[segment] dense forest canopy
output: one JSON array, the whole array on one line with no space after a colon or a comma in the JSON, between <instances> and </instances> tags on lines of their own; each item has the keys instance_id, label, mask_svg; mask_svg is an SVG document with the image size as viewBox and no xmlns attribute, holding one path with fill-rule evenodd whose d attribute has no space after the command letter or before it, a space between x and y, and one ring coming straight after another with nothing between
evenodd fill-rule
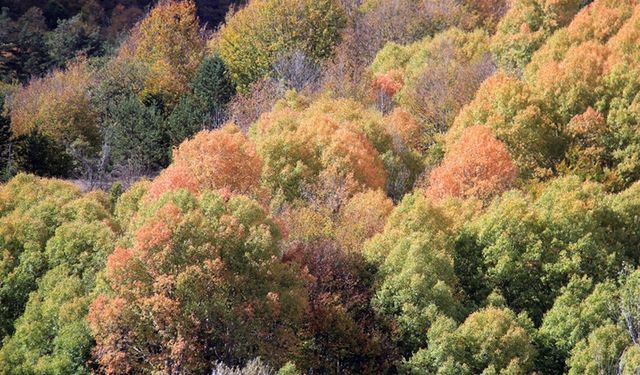
<instances>
[{"instance_id":1,"label":"dense forest canopy","mask_svg":"<svg viewBox=\"0 0 640 375\"><path fill-rule=\"evenodd\" d=\"M0 0L0 374L125 374L306 375L323 374L491 375L558 374L628 375L640 373L640 4L635 0L201 0Z\"/></svg>"}]
</instances>

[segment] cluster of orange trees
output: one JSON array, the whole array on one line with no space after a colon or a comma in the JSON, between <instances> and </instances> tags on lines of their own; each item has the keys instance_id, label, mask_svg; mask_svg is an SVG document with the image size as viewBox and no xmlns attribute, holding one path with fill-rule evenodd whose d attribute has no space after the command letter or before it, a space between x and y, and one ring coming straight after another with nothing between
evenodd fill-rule
<instances>
[{"instance_id":1,"label":"cluster of orange trees","mask_svg":"<svg viewBox=\"0 0 640 375\"><path fill-rule=\"evenodd\" d=\"M20 86L2 85L5 108L0 120L1 147L25 147L25 139L54 147L66 159L26 171L39 172L71 163L66 173L112 184L110 190L82 189L70 182L19 172L0 187L0 373L7 374L356 374L637 374L640 367L640 5L634 0L525 0L447 1L251 0L231 13L215 33L202 28L193 1L163 0L150 10L112 54L103 58L78 57L66 66Z\"/></svg>"}]
</instances>

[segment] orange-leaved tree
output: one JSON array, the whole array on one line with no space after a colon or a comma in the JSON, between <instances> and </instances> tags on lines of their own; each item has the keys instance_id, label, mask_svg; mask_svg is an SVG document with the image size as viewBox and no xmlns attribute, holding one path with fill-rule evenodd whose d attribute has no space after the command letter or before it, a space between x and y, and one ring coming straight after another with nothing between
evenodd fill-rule
<instances>
[{"instance_id":1,"label":"orange-leaved tree","mask_svg":"<svg viewBox=\"0 0 640 375\"><path fill-rule=\"evenodd\" d=\"M237 194L251 194L257 191L262 170L262 159L257 155L254 144L233 125L228 125L221 129L212 131L203 131L197 134L191 139L184 142L174 150L174 162L153 181L144 200L149 201L159 197L165 192L183 188L195 193L207 190L223 190Z\"/></svg>"},{"instance_id":2,"label":"orange-leaved tree","mask_svg":"<svg viewBox=\"0 0 640 375\"><path fill-rule=\"evenodd\" d=\"M451 146L440 166L431 172L429 179L430 184L426 191L427 196L437 200L447 197L474 197L487 200L511 187L517 176L517 170L504 144L493 136L491 129L484 126L476 126L465 129L458 141Z\"/></svg>"},{"instance_id":3,"label":"orange-leaved tree","mask_svg":"<svg viewBox=\"0 0 640 375\"><path fill-rule=\"evenodd\" d=\"M118 247L108 258L106 270L106 290L92 302L88 320L96 341L95 360L107 374L148 372L167 373L211 373L217 361L233 364L241 363L258 356L275 365L282 365L299 344L298 328L307 305L306 293L296 268L282 262L278 244L279 230L260 204L244 196L236 195L227 199L215 192L208 191L197 197L184 190L167 193L155 204L144 207L138 227L129 233L132 242L127 247Z\"/></svg>"}]
</instances>

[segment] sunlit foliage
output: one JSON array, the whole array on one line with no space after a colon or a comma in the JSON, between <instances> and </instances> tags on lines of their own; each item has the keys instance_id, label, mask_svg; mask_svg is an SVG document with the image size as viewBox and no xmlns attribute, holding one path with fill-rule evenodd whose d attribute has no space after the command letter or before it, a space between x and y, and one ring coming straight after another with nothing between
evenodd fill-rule
<instances>
[{"instance_id":1,"label":"sunlit foliage","mask_svg":"<svg viewBox=\"0 0 640 375\"><path fill-rule=\"evenodd\" d=\"M523 178L539 175L545 175L544 171L553 165L552 161L560 156L561 149L553 121L549 116L543 103L534 95L526 84L515 77L503 72L498 72L487 80L481 85L472 102L464 107L456 119L451 130L447 136L450 142L454 142L464 128L481 125L491 128L497 139L505 144Z\"/></svg>"},{"instance_id":2,"label":"sunlit foliage","mask_svg":"<svg viewBox=\"0 0 640 375\"><path fill-rule=\"evenodd\" d=\"M93 301L88 319L97 342L94 356L105 372L153 371L170 372L211 371L215 362L241 363L257 356L282 364L298 344L297 331L306 303L301 281L297 281L292 268L281 262L278 246L278 229L259 204L246 197L237 196L226 199L214 192L207 192L196 198L188 191L180 190L165 196L143 212L144 219L133 233L131 247L119 247L109 256L106 271L108 287Z\"/></svg>"},{"instance_id":3,"label":"sunlit foliage","mask_svg":"<svg viewBox=\"0 0 640 375\"><path fill-rule=\"evenodd\" d=\"M409 373L445 373L468 374L490 373L509 374L525 373L531 369L535 353L530 334L531 322L523 317L517 317L511 310L489 307L473 313L458 328L450 318L440 317L428 331L429 343L429 348L420 350L403 365Z\"/></svg>"},{"instance_id":4,"label":"sunlit foliage","mask_svg":"<svg viewBox=\"0 0 640 375\"><path fill-rule=\"evenodd\" d=\"M92 73L85 61L81 60L73 63L65 69L54 71L44 78L34 79L9 98L9 105L12 131L16 135L26 135L33 132L37 132L46 136L65 146L70 146L75 142L95 147L100 143L100 135L96 121L96 116L90 102L89 95L87 91L92 79Z\"/></svg>"},{"instance_id":5,"label":"sunlit foliage","mask_svg":"<svg viewBox=\"0 0 640 375\"><path fill-rule=\"evenodd\" d=\"M256 193L262 169L262 162L255 149L254 145L234 125L228 125L222 129L214 131L204 131L197 134L191 139L186 141L174 150L173 163L152 182L144 199L148 201L156 198L168 191L180 189L187 189L193 193L197 193L207 190L227 190L233 193Z\"/></svg>"},{"instance_id":6,"label":"sunlit foliage","mask_svg":"<svg viewBox=\"0 0 640 375\"><path fill-rule=\"evenodd\" d=\"M343 10L336 0L259 0L251 2L231 17L211 42L211 48L218 52L230 70L232 79L240 91L245 91L251 83L268 74L276 60L288 52L299 50L316 62L330 56L333 48L340 39L340 32L346 22Z\"/></svg>"},{"instance_id":7,"label":"sunlit foliage","mask_svg":"<svg viewBox=\"0 0 640 375\"><path fill-rule=\"evenodd\" d=\"M432 204L421 193L414 193L405 197L390 216L383 232L366 244L364 252L367 258L379 266L377 287L373 305L381 314L395 318L398 323L398 338L401 350L411 353L424 344L426 338L424 334L439 314L455 317L459 317L460 307L457 290L457 279L454 272L453 257L453 232L450 225L452 221L441 208Z\"/></svg>"},{"instance_id":8,"label":"sunlit foliage","mask_svg":"<svg viewBox=\"0 0 640 375\"><path fill-rule=\"evenodd\" d=\"M495 138L489 128L482 126L476 126L465 129L458 140L449 149L441 165L432 171L429 177L430 181L426 194L433 199L437 200L447 197L458 197L465 198L474 197L486 200L509 189L517 176L517 170L504 144Z\"/></svg>"},{"instance_id":9,"label":"sunlit foliage","mask_svg":"<svg viewBox=\"0 0 640 375\"><path fill-rule=\"evenodd\" d=\"M141 21L133 31L129 39L120 50L120 58L126 59L130 58L144 66L146 75L142 95L159 97L168 104L175 104L179 96L187 92L189 82L195 73L204 56L205 39L201 32L194 1L189 0L163 0Z\"/></svg>"},{"instance_id":10,"label":"sunlit foliage","mask_svg":"<svg viewBox=\"0 0 640 375\"><path fill-rule=\"evenodd\" d=\"M368 188L385 188L393 196L401 196L412 184L419 172L420 162L412 152L396 145L380 113L366 108L352 100L320 99L308 105L303 97L293 95L278 103L273 111L262 116L252 130L258 152L264 161L263 181L272 192L289 200L311 196L343 195L348 196Z\"/></svg>"}]
</instances>

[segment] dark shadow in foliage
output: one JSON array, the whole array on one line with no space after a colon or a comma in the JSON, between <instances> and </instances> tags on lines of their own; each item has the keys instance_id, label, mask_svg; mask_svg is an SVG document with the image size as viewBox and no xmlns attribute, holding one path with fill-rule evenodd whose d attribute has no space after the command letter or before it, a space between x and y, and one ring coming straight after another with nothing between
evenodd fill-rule
<instances>
[{"instance_id":1,"label":"dark shadow in foliage","mask_svg":"<svg viewBox=\"0 0 640 375\"><path fill-rule=\"evenodd\" d=\"M3 7L0 16L0 79L5 82L10 82L14 80L26 81L32 76L43 75L51 66L44 41L44 34L46 30L45 19L40 9L32 8L14 22L9 15L11 9Z\"/></svg>"},{"instance_id":2,"label":"dark shadow in foliage","mask_svg":"<svg viewBox=\"0 0 640 375\"><path fill-rule=\"evenodd\" d=\"M63 20L59 21L58 25L54 30L47 34L45 41L51 61L59 67L63 67L66 63L80 54L88 56L94 56L98 54L101 48L102 42L99 27L86 22L82 20L81 15L77 15L67 20Z\"/></svg>"},{"instance_id":3,"label":"dark shadow in foliage","mask_svg":"<svg viewBox=\"0 0 640 375\"><path fill-rule=\"evenodd\" d=\"M374 271L359 253L346 253L333 242L326 240L320 240L309 243L294 243L285 255L284 261L300 264L300 268L307 271L311 279L309 286L309 297L310 307L307 329L310 336L303 349L300 362L301 368L310 369L310 373L335 374L361 374L372 373L381 374L392 372L398 353L388 333L392 331L390 323L377 316L371 307L370 301L373 295L373 281Z\"/></svg>"},{"instance_id":4,"label":"dark shadow in foliage","mask_svg":"<svg viewBox=\"0 0 640 375\"><path fill-rule=\"evenodd\" d=\"M138 97L132 95L110 103L104 125L105 137L108 141L112 168L120 177L130 180L142 175L154 172L168 165L170 152L169 141L163 123L163 117L159 108L151 101L144 103L140 101Z\"/></svg>"},{"instance_id":5,"label":"dark shadow in foliage","mask_svg":"<svg viewBox=\"0 0 640 375\"><path fill-rule=\"evenodd\" d=\"M485 278L486 270L483 259L482 248L476 241L475 236L467 231L463 230L458 236L455 241L453 259L454 257L454 270L464 293L466 309L470 312L474 311L481 307L491 291Z\"/></svg>"},{"instance_id":6,"label":"dark shadow in foliage","mask_svg":"<svg viewBox=\"0 0 640 375\"><path fill-rule=\"evenodd\" d=\"M65 178L69 177L74 168L73 159L66 151L66 149L48 137L35 131L16 138L14 143L15 149L15 153L19 168L22 171L44 177L52 177Z\"/></svg>"},{"instance_id":7,"label":"dark shadow in foliage","mask_svg":"<svg viewBox=\"0 0 640 375\"><path fill-rule=\"evenodd\" d=\"M167 128L169 132L172 145L177 145L200 130L217 128L227 120L227 105L235 93L235 89L228 77L228 73L223 62L217 54L203 60L191 83L192 92L182 97L167 120Z\"/></svg>"},{"instance_id":8,"label":"dark shadow in foliage","mask_svg":"<svg viewBox=\"0 0 640 375\"><path fill-rule=\"evenodd\" d=\"M12 134L10 126L10 119L3 110L4 108L5 96L0 93L0 183L5 182L14 175L14 165L12 156L13 146L12 139Z\"/></svg>"}]
</instances>

